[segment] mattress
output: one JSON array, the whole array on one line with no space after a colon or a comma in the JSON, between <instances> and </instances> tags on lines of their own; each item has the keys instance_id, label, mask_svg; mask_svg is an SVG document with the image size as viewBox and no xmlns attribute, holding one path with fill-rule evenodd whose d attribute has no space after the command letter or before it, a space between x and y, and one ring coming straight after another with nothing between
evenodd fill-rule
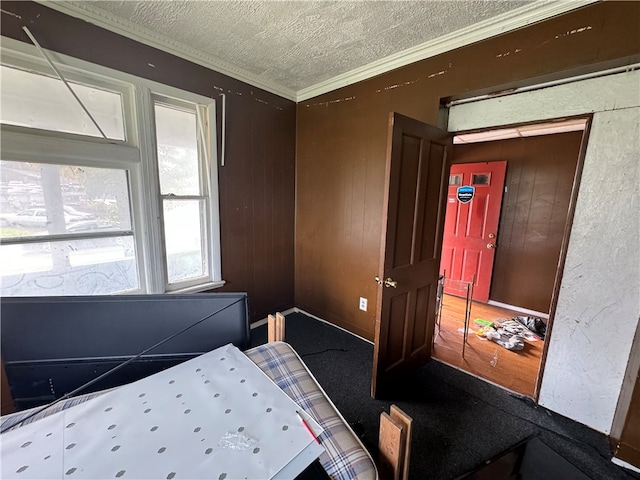
<instances>
[{"instance_id":1,"label":"mattress","mask_svg":"<svg viewBox=\"0 0 640 480\"><path fill-rule=\"evenodd\" d=\"M250 349L244 352L266 375L323 427L324 431L318 438L325 451L319 459L325 470L336 480L373 480L379 478L372 458L295 351L289 344L282 342L273 342ZM106 393L102 391L75 397L62 402L22 422L21 419L26 417L34 410L28 410L4 416L0 420L1 428L12 425L7 431L15 429L56 412L73 406Z\"/></svg>"}]
</instances>

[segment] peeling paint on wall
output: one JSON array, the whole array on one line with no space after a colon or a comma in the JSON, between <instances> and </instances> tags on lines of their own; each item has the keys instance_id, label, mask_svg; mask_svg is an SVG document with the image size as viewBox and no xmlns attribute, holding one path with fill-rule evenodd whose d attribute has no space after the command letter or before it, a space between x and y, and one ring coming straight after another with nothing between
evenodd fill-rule
<instances>
[{"instance_id":1,"label":"peeling paint on wall","mask_svg":"<svg viewBox=\"0 0 640 480\"><path fill-rule=\"evenodd\" d=\"M508 51L504 53L501 53L497 55L496 54L496 58L501 58L506 57L512 54L516 54L521 52L523 50L521 49L516 48L516 49L512 51Z\"/></svg>"},{"instance_id":2,"label":"peeling paint on wall","mask_svg":"<svg viewBox=\"0 0 640 480\"><path fill-rule=\"evenodd\" d=\"M553 40L559 39L573 35L585 32L594 29L590 26L585 26L571 30L555 35L553 39L547 40L536 46L537 49L549 43Z\"/></svg>"},{"instance_id":3,"label":"peeling paint on wall","mask_svg":"<svg viewBox=\"0 0 640 480\"><path fill-rule=\"evenodd\" d=\"M284 108L277 105L272 105L267 101L256 96L254 91L250 91L250 95L253 96L253 100L255 101L271 107L282 112ZM222 95L227 93L232 94L239 96L243 96L243 93L239 91L234 91L222 88L216 85L213 85L214 90L221 92Z\"/></svg>"},{"instance_id":4,"label":"peeling paint on wall","mask_svg":"<svg viewBox=\"0 0 640 480\"><path fill-rule=\"evenodd\" d=\"M414 84L420 81L421 79L419 78L417 79L401 83L388 86L381 89L376 90L376 93L380 93L380 92L389 90L409 85Z\"/></svg>"},{"instance_id":5,"label":"peeling paint on wall","mask_svg":"<svg viewBox=\"0 0 640 480\"><path fill-rule=\"evenodd\" d=\"M19 19L21 19L23 18L19 15L9 11L2 9L0 9L0 13L1 12L8 15L12 16Z\"/></svg>"},{"instance_id":6,"label":"peeling paint on wall","mask_svg":"<svg viewBox=\"0 0 640 480\"><path fill-rule=\"evenodd\" d=\"M449 66L443 70L438 71L431 74L426 77L429 79L442 75L443 75L449 72L449 70L453 69L453 65L451 62L447 65Z\"/></svg>"},{"instance_id":7,"label":"peeling paint on wall","mask_svg":"<svg viewBox=\"0 0 640 480\"><path fill-rule=\"evenodd\" d=\"M573 35L578 33L582 33L589 30L593 30L591 26L586 26L579 28L575 29L559 34L555 36L555 39L557 39L568 36Z\"/></svg>"},{"instance_id":8,"label":"peeling paint on wall","mask_svg":"<svg viewBox=\"0 0 640 480\"><path fill-rule=\"evenodd\" d=\"M437 76L443 75L447 73L447 70L441 70L443 71L436 72L432 74L428 75L427 79L428 78L433 78Z\"/></svg>"},{"instance_id":9,"label":"peeling paint on wall","mask_svg":"<svg viewBox=\"0 0 640 480\"><path fill-rule=\"evenodd\" d=\"M281 111L283 111L283 108L279 106L275 105L272 105L267 101L263 99L256 97L255 96L254 100L265 105L270 106L275 109Z\"/></svg>"},{"instance_id":10,"label":"peeling paint on wall","mask_svg":"<svg viewBox=\"0 0 640 480\"><path fill-rule=\"evenodd\" d=\"M305 106L306 108L318 106L323 106L327 107L331 104L337 103L354 100L357 96L350 96L352 97L347 97L340 99L331 100L326 102L320 102L312 104L306 104Z\"/></svg>"},{"instance_id":11,"label":"peeling paint on wall","mask_svg":"<svg viewBox=\"0 0 640 480\"><path fill-rule=\"evenodd\" d=\"M239 92L233 92L230 90L225 90L224 88L214 85L213 88L218 91L221 92L223 93L221 94L228 93L235 93L239 94ZM253 95L253 92L252 93Z\"/></svg>"}]
</instances>

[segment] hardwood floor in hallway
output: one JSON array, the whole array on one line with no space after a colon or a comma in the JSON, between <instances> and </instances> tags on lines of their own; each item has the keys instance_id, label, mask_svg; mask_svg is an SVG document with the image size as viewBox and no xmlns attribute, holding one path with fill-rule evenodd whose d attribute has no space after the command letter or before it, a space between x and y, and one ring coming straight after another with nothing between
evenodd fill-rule
<instances>
[{"instance_id":1,"label":"hardwood floor in hallway","mask_svg":"<svg viewBox=\"0 0 640 480\"><path fill-rule=\"evenodd\" d=\"M520 351L510 351L494 342L480 337L475 334L481 327L473 321L478 318L491 321L501 319L509 319L521 313L473 301L469 325L469 332L464 359L462 353L465 299L444 294L440 328L436 327L432 357L438 360L470 373L522 395L533 397L544 341L525 341L525 348Z\"/></svg>"}]
</instances>

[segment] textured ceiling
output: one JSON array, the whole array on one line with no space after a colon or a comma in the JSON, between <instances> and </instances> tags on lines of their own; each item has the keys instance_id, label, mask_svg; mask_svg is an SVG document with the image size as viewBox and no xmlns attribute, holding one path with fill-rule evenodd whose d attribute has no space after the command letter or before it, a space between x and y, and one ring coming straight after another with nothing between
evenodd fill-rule
<instances>
[{"instance_id":1,"label":"textured ceiling","mask_svg":"<svg viewBox=\"0 0 640 480\"><path fill-rule=\"evenodd\" d=\"M487 0L357 1L175 1L78 1L65 3L99 14L103 13L118 24L171 42L249 73L266 84L279 85L292 92L297 92L411 47L430 41L529 4L533 0Z\"/></svg>"}]
</instances>

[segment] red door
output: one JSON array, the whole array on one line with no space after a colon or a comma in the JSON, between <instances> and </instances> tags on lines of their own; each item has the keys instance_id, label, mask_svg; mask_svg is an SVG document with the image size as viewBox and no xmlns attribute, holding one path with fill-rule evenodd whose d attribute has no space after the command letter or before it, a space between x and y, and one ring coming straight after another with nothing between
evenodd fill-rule
<instances>
[{"instance_id":1,"label":"red door","mask_svg":"<svg viewBox=\"0 0 640 480\"><path fill-rule=\"evenodd\" d=\"M497 233L504 187L507 161L497 161L480 163L452 165L450 171L440 273L446 272L446 279L470 282L476 275L476 282L473 293L473 300L488 302L495 253ZM465 297L466 293L462 285L448 280L445 284L445 293ZM468 188L458 189L471 186L474 190L470 196Z\"/></svg>"}]
</instances>

